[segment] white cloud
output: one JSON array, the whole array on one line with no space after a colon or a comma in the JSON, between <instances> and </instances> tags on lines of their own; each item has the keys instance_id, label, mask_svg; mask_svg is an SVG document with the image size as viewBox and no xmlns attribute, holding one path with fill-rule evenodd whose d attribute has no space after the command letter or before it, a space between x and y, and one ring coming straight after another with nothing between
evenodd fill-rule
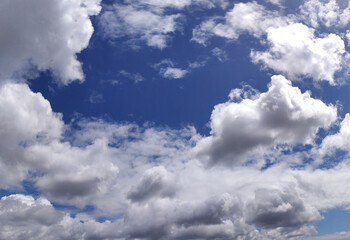
<instances>
[{"instance_id":1,"label":"white cloud","mask_svg":"<svg viewBox=\"0 0 350 240\"><path fill-rule=\"evenodd\" d=\"M181 9L185 7L190 5L192 2L192 0L155 0L143 0L142 3L144 4L148 4L154 7L165 8L176 8Z\"/></svg>"},{"instance_id":2,"label":"white cloud","mask_svg":"<svg viewBox=\"0 0 350 240\"><path fill-rule=\"evenodd\" d=\"M114 239L120 237L120 231L116 230L119 227L117 222L113 223L107 221L100 223L84 214L77 214L74 218L69 216L69 214L55 210L54 208L48 200L44 198L35 199L31 196L16 194L0 198L0 238L3 239L15 240L22 239L45 239L52 240L67 239L78 240L83 236L87 239Z\"/></svg>"},{"instance_id":3,"label":"white cloud","mask_svg":"<svg viewBox=\"0 0 350 240\"><path fill-rule=\"evenodd\" d=\"M114 164L109 161L107 143L102 140L97 140L87 147L83 149L71 146L69 143L62 141L62 136L64 129L64 124L61 119L61 115L53 112L49 103L40 93L33 93L26 84L20 84L9 83L1 86L0 91L0 112L4 113L0 116L0 124L1 128L0 135L1 139L0 143L1 187L5 188L17 185L23 180L28 179L32 180L50 196L55 196L57 200L62 199L76 201L77 204L83 205L86 203L82 200L87 195L94 192L103 192L107 183L113 180L114 176L118 173L118 169ZM35 177L37 173L41 177Z\"/></svg>"},{"instance_id":4,"label":"white cloud","mask_svg":"<svg viewBox=\"0 0 350 240\"><path fill-rule=\"evenodd\" d=\"M344 190L350 187L350 160L344 160L332 169L314 169L309 165L290 168L296 162L301 163L305 157L313 157L312 151L280 155L277 148L268 150L278 156L280 161L263 170L261 164L255 162L230 168L225 166L207 167L205 158L209 157L211 163L221 163L228 165L246 155L279 144L312 144L311 149L320 150L314 140L318 128L330 126L337 118L336 108L311 97L309 92L303 93L282 76L273 76L267 92L261 93L247 85L231 91L230 101L216 106L211 117L211 135L207 137L199 136L193 126L177 130L155 127L150 124L139 126L135 124L120 124L99 119L76 119L69 124L64 124L61 114L53 112L49 102L39 93L33 93L26 84L6 83L0 85L0 181L0 187L12 191L26 192L21 186L22 181L30 182L40 197L18 194L11 195L0 198L0 239L153 239L273 239L304 238L316 232L313 224L322 218L320 211L342 206L350 206L350 193ZM233 39L246 32L259 37L275 23L266 20L275 14L254 3L237 4L224 25L212 20L216 34ZM320 147L327 153L336 148L350 151L345 142L349 137L350 116L346 115L337 134L326 137ZM83 23L90 22L88 16L99 12L99 0L91 0L79 5L65 1L47 6L54 8L61 4L68 7L57 12L48 12L53 15L67 11L69 4L73 4L78 13L83 7ZM178 68L168 59L155 68L171 78L181 77L191 70L205 65L206 61L189 63L186 69ZM168 1L146 0L145 4L158 7L148 11L162 18L164 8L182 9L190 4L189 0ZM35 63L38 68L56 70L66 84L72 80L73 73L64 76L66 69L57 70L55 62L50 65ZM247 21L239 28L232 21L243 12L252 18L251 26ZM160 42L149 42L147 37L141 40L156 47L162 47L171 31L160 32ZM349 233L323 237L325 239L345 239ZM139 75L126 72L119 72L124 77L137 80ZM94 210L83 213L74 207L82 208L87 205L92 205ZM317 38L310 35L315 42L338 39L337 37ZM65 209L56 209L51 202L72 206ZM79 41L68 56L74 56L81 47ZM137 4L130 4L131 10L142 11ZM192 155L194 148L206 156ZM13 68L19 71L23 69L22 63ZM91 34L90 30L82 33L84 38ZM216 4L228 5L226 1L216 1ZM96 221L101 217L112 221ZM55 33L64 35L66 29Z\"/></svg>"},{"instance_id":5,"label":"white cloud","mask_svg":"<svg viewBox=\"0 0 350 240\"><path fill-rule=\"evenodd\" d=\"M31 238L39 236L46 239L79 239L83 235L90 239L139 238L191 239L195 238L218 239L231 239L239 236L249 239L283 239L293 235L307 236L316 231L312 224L320 218L320 210L348 204L350 197L342 191L349 186L349 165L345 163L333 169L318 170L308 169L290 169L283 164L273 166L262 172L256 165L233 168L218 167L209 169L190 154L193 146L200 138L193 128L177 130L155 128L148 125L142 127L132 124L115 124L96 119L82 119L65 126L66 133L62 133L62 123L59 116L53 113L47 101L39 94L32 93L26 85L10 84L2 87L7 90L7 107L16 114L16 105L23 105L38 110L28 115L16 115L19 120L34 118L36 113L43 122L42 132L48 132L45 138L34 138L37 132L27 133L26 127L35 129L35 124L19 125L12 121L0 121L5 128L17 133L11 153L22 152L11 164L24 166L33 173L39 173L32 176L23 175L23 179L32 181L44 197L36 199L23 195L11 195L0 199L0 237L8 239ZM249 117L258 117L267 127L265 131L272 135L277 134L276 141L311 141L315 130L322 125L329 125L336 117L336 109L310 97L309 93L302 93L281 76L274 76L268 91L243 100L239 103L226 103L231 109L234 104L242 106L240 113L248 124L250 120L242 109L249 106L254 113ZM63 211L54 209L50 201L82 207L89 203L95 207L94 212L76 215L74 219L68 215L69 209ZM13 97L17 89L20 96L30 95L32 99L22 103L21 98ZM9 155L2 151L0 162L6 166ZM95 220L99 216L117 220L101 222ZM25 145L17 143L22 139L33 139ZM3 171L8 175L18 175L18 171ZM11 145L3 140L0 145L1 149ZM260 133L254 128L249 133ZM243 126L228 124L237 128ZM8 186L9 182L1 182Z\"/></svg>"},{"instance_id":6,"label":"white cloud","mask_svg":"<svg viewBox=\"0 0 350 240\"><path fill-rule=\"evenodd\" d=\"M180 14L164 14L162 8L158 8L151 5L145 8L144 9L143 4L139 4L129 5L115 4L106 9L100 17L100 25L106 38L113 40L121 38L127 38L130 46L137 47L141 44L139 43L144 43L149 46L161 49L166 47L171 34L178 30L181 24L177 22L180 17ZM155 2L158 4L161 2L155 1L149 1L149 3ZM162 3L159 7L164 7ZM169 4L165 4L165 6L169 6Z\"/></svg>"},{"instance_id":7,"label":"white cloud","mask_svg":"<svg viewBox=\"0 0 350 240\"><path fill-rule=\"evenodd\" d=\"M175 63L171 60L169 59L165 59L160 62L154 65L154 68L159 70L159 74L164 78L171 79L180 79L186 76L189 72L189 70L188 69L184 69L177 67L175 67ZM194 66L190 64L189 68L194 68L199 67L198 64L197 62Z\"/></svg>"},{"instance_id":8,"label":"white cloud","mask_svg":"<svg viewBox=\"0 0 350 240\"><path fill-rule=\"evenodd\" d=\"M164 69L161 72L164 78L173 79L178 79L182 78L187 74L187 70L182 69L178 68L170 67L168 67Z\"/></svg>"},{"instance_id":9,"label":"white cloud","mask_svg":"<svg viewBox=\"0 0 350 240\"><path fill-rule=\"evenodd\" d=\"M292 21L287 17L282 17L277 11L269 11L255 1L247 3L239 3L235 4L232 10L226 13L225 17L223 19L215 17L204 22L193 30L193 35L192 40L200 44L206 45L209 38L213 36L217 36L235 40L238 39L241 34L248 33L256 37L260 37L265 34L267 29L271 27L277 27L285 25ZM223 20L223 23L219 22Z\"/></svg>"},{"instance_id":10,"label":"white cloud","mask_svg":"<svg viewBox=\"0 0 350 240\"><path fill-rule=\"evenodd\" d=\"M172 197L176 192L176 185L175 178L169 173L167 171L163 166L158 166L147 170L137 185L132 188L128 195L128 198L135 202L142 202L152 197L158 196L163 197Z\"/></svg>"},{"instance_id":11,"label":"white cloud","mask_svg":"<svg viewBox=\"0 0 350 240\"><path fill-rule=\"evenodd\" d=\"M296 191L292 189L274 190L276 189L257 189L255 192L255 198L250 202L248 202L246 207L247 211L246 215L248 224L249 222L259 227L270 229L283 228L298 228L308 223L312 223L322 219L316 208L305 204L299 197ZM265 195L268 191L269 195Z\"/></svg>"},{"instance_id":12,"label":"white cloud","mask_svg":"<svg viewBox=\"0 0 350 240\"><path fill-rule=\"evenodd\" d=\"M326 27L341 27L339 28L345 27L349 24L350 20L350 7L347 1L328 0L324 1L312 0L306 0L300 7L301 19L312 26L316 28L322 25Z\"/></svg>"},{"instance_id":13,"label":"white cloud","mask_svg":"<svg viewBox=\"0 0 350 240\"><path fill-rule=\"evenodd\" d=\"M266 0L266 1L276 5L278 6L282 6L285 1L286 0Z\"/></svg>"},{"instance_id":14,"label":"white cloud","mask_svg":"<svg viewBox=\"0 0 350 240\"><path fill-rule=\"evenodd\" d=\"M346 151L350 151L350 147L348 143L348 139L350 138L350 114L348 113L343 120L340 125L340 127L339 132L333 135L329 135L325 137L322 143L320 151L321 154L332 154L336 149L340 149Z\"/></svg>"},{"instance_id":15,"label":"white cloud","mask_svg":"<svg viewBox=\"0 0 350 240\"><path fill-rule=\"evenodd\" d=\"M126 78L133 81L136 84L142 81L144 81L144 77L139 73L131 73L124 70L122 70L118 73L125 78Z\"/></svg>"},{"instance_id":16,"label":"white cloud","mask_svg":"<svg viewBox=\"0 0 350 240\"><path fill-rule=\"evenodd\" d=\"M292 87L291 82L280 75L278 76L273 76L267 92L259 94L252 99L243 99L240 103L233 102L229 102L217 105L212 113L210 125L211 125L211 136L205 138L201 140L196 148L196 152L209 157L209 164L222 163L227 164L231 164L235 162L242 156L249 152L251 154L255 150L277 144L288 143L286 144L305 143L311 144L319 127L327 127L336 120L337 115L337 111L335 107L331 105L328 106L321 101L311 97L309 92L301 93L298 87Z\"/></svg>"},{"instance_id":17,"label":"white cloud","mask_svg":"<svg viewBox=\"0 0 350 240\"><path fill-rule=\"evenodd\" d=\"M125 40L126 43L133 48L139 48L142 44L159 49L163 49L169 45L169 42L177 31L181 31L184 21L184 11L190 7L198 7L194 10L200 10L221 7L219 8L225 9L230 3L226 0L178 0L174 1L148 0L143 1L139 0L134 1L126 1L122 4L120 3L116 3L112 5L106 5L105 10L99 19L99 24L102 29L102 34L108 39L112 41L119 40Z\"/></svg>"},{"instance_id":18,"label":"white cloud","mask_svg":"<svg viewBox=\"0 0 350 240\"><path fill-rule=\"evenodd\" d=\"M342 69L342 59L345 52L344 42L340 37L334 34L330 34L323 38L318 38L314 36L314 31L301 23L278 28L271 28L267 30L268 34L267 37L270 47L267 51L263 52L252 51L251 55L253 62L257 63L261 62L266 66L278 72L286 73L288 77L294 79L300 76L307 77L311 77L316 81L326 80L332 85L336 83L334 79L334 74Z\"/></svg>"},{"instance_id":19,"label":"white cloud","mask_svg":"<svg viewBox=\"0 0 350 240\"><path fill-rule=\"evenodd\" d=\"M212 54L221 62L227 61L229 58L226 52L223 50L217 47L215 47L215 48L211 50Z\"/></svg>"},{"instance_id":20,"label":"white cloud","mask_svg":"<svg viewBox=\"0 0 350 240\"><path fill-rule=\"evenodd\" d=\"M0 110L1 114L0 119L0 145L1 187L5 187L11 185L15 185L25 178L30 163L22 161L24 154L24 148L33 144L39 141L44 143L60 137L63 126L60 114L53 113L49 102L39 93L33 93L26 84L7 83L0 87Z\"/></svg>"},{"instance_id":21,"label":"white cloud","mask_svg":"<svg viewBox=\"0 0 350 240\"><path fill-rule=\"evenodd\" d=\"M49 70L59 79L58 83L67 84L74 80L84 81L84 75L82 71L81 64L77 59L76 54L80 52L87 47L91 36L94 30L89 17L98 14L100 10L100 0L79 0L75 1L61 0L56 0L48 2L44 0L5 0L0 2L0 28L4 32L0 36L0 49L1 53L0 62L0 78L4 80L13 77L17 77L33 75L33 72Z\"/></svg>"}]
</instances>

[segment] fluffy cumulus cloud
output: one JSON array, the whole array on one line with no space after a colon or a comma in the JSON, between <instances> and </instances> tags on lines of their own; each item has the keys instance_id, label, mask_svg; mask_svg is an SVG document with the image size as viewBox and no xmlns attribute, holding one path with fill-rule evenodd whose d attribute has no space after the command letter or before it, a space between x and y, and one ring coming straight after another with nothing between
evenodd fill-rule
<instances>
[{"instance_id":1,"label":"fluffy cumulus cloud","mask_svg":"<svg viewBox=\"0 0 350 240\"><path fill-rule=\"evenodd\" d=\"M204 22L194 29L192 40L200 44L206 44L208 39L213 36L223 37L229 39L237 39L242 33L248 33L256 37L259 37L265 34L267 29L271 27L277 27L285 25L292 20L286 17L281 17L277 11L272 11L265 9L266 8L254 1L253 2L243 3L237 3L231 11L227 12L223 19L215 17Z\"/></svg>"},{"instance_id":2,"label":"fluffy cumulus cloud","mask_svg":"<svg viewBox=\"0 0 350 240\"><path fill-rule=\"evenodd\" d=\"M100 10L100 0L80 0L74 1L60 0L48 2L43 0L32 0L28 1L18 0L6 0L0 2L0 27L2 34L0 34L0 49L1 53L0 62L0 77L2 80L13 77L20 77L24 75L28 77L34 76L39 71L49 70L58 78L60 83L67 84L74 80L78 80L82 81L84 77L80 63L75 55L87 47L91 36L94 30L89 17L98 14Z\"/></svg>"},{"instance_id":3,"label":"fluffy cumulus cloud","mask_svg":"<svg viewBox=\"0 0 350 240\"><path fill-rule=\"evenodd\" d=\"M1 139L0 144L1 186L5 187L8 185L15 184L24 179L30 163L21 161L25 155L24 148L29 145L33 144L38 141L47 142L59 138L63 127L60 114L53 113L49 102L39 93L33 93L26 84L18 84L10 83L1 86L0 91L0 109L1 113L0 122L1 129L0 134ZM16 174L11 173L16 172Z\"/></svg>"},{"instance_id":4,"label":"fluffy cumulus cloud","mask_svg":"<svg viewBox=\"0 0 350 240\"><path fill-rule=\"evenodd\" d=\"M198 135L192 127L175 130L125 124L110 123L97 119L81 119L64 126L60 115L53 113L48 102L39 94L34 93L24 84L3 85L2 95L7 90L6 100L19 91L21 96L29 95L32 99L23 105L34 104L29 108L37 110L30 115L34 120L28 128L35 129L35 115L46 121L36 132L26 133L27 129L15 121L0 120L3 127L19 134L13 136L12 150L1 156L1 164L7 167L27 166L19 181L24 179L30 181L42 197L17 194L1 197L0 204L1 237L7 239L34 238L39 236L46 239L79 239L83 236L88 239L240 239L282 239L309 235L315 233L314 223L321 219L320 210L350 204L348 194L343 194L342 188L347 187L349 166L346 162L337 168L326 170L299 169L293 170L281 164L262 171L256 166L239 166L235 168L207 168L203 159L191 155L194 145L206 139ZM268 91L237 102L230 102L224 105L237 115L238 121L226 126L240 128L239 120L269 126L266 131L245 132L246 137L257 133L272 135L278 141L310 142L317 128L329 125L336 117L336 109L310 97L310 93L303 93L281 76L274 76ZM86 213L76 211L72 217L68 210L62 211L55 208L51 201L74 206L81 209L87 205L94 205L94 211ZM16 114L16 106L21 102L20 98L13 98L5 104ZM18 121L29 120L27 114L17 115ZM4 176L19 175L17 171L4 171ZM260 122L255 122L247 116L258 118ZM5 142L1 142L2 149L9 145ZM96 221L100 217L111 221ZM232 116L226 116L229 124ZM234 108L239 108L239 115Z\"/></svg>"},{"instance_id":5,"label":"fluffy cumulus cloud","mask_svg":"<svg viewBox=\"0 0 350 240\"><path fill-rule=\"evenodd\" d=\"M281 144L285 143L290 144L301 143L308 144L312 143L314 135L320 127L327 127L336 120L337 115L337 111L335 107L331 105L328 106L321 101L311 97L309 92L302 93L299 88L292 86L290 81L281 76L273 76L267 92L255 95L252 98L244 99L240 102L229 102L217 105L212 113L211 120L211 136L202 139L199 143L196 150L199 154L208 155L210 164L219 163L224 163L229 164L236 161L241 156L256 150L276 144Z\"/></svg>"},{"instance_id":6,"label":"fluffy cumulus cloud","mask_svg":"<svg viewBox=\"0 0 350 240\"><path fill-rule=\"evenodd\" d=\"M97 222L86 215L76 215L74 218L65 213L56 210L48 200L44 198L39 198L35 199L31 196L19 194L15 194L0 198L0 219L1 225L0 230L0 237L3 239L9 239L13 240L22 239L47 239L51 240L66 239L81 239L83 235L87 239L117 239L121 234L117 231L113 230L118 227L118 223L112 223L108 221L101 223Z\"/></svg>"},{"instance_id":7,"label":"fluffy cumulus cloud","mask_svg":"<svg viewBox=\"0 0 350 240\"><path fill-rule=\"evenodd\" d=\"M0 110L4 113L0 119L1 130L0 135L2 140L0 144L1 153L0 158L0 163L2 167L2 187L5 188L9 186L18 184L23 180L28 178L33 174L33 181L50 196L54 196L58 199L74 199L78 200L92 192L99 191L105 191L103 188L108 180L118 173L118 168L112 163L108 161L107 154L103 149L107 150L106 142L102 140L95 141L89 146L84 149L80 149L71 145L67 142L61 141L64 125L61 119L61 115L53 112L49 103L40 93L33 93L26 84L4 84L0 90ZM40 174L40 178L35 177L36 174Z\"/></svg>"},{"instance_id":8,"label":"fluffy cumulus cloud","mask_svg":"<svg viewBox=\"0 0 350 240\"><path fill-rule=\"evenodd\" d=\"M261 62L266 66L273 69L278 72L286 73L289 77L294 79L299 76L310 77L317 81L324 80L328 81L331 84L335 84L334 78L334 74L342 69L343 56L345 52L345 48L343 40L338 35L332 34L322 38L318 38L314 36L314 31L303 24L298 23L278 28L271 28L267 30L267 39L271 47L266 51L262 52L252 51L251 56L255 63Z\"/></svg>"},{"instance_id":9,"label":"fluffy cumulus cloud","mask_svg":"<svg viewBox=\"0 0 350 240\"><path fill-rule=\"evenodd\" d=\"M254 1L246 3L237 3L231 10L226 13L224 17L217 16L209 18L193 29L193 33L192 40L205 46L209 43L210 38L215 36L230 40L236 40L243 34L248 34L260 40L262 47L268 49L261 51L260 46L258 51L252 49L251 54L252 61L255 63L262 63L265 68L270 68L279 73L285 74L292 80L308 77L318 81L324 80L333 85L339 83L335 78L335 74L340 73L340 75L346 74L347 68L347 56L343 39L343 34L341 30L347 26L350 20L350 5L346 2L333 0L329 1L317 1L309 0L300 5L298 11L293 14L284 14L282 10L272 10L268 9ZM275 4L281 6L285 3L277 1L271 1ZM333 32L332 27L336 27L336 33L328 33ZM327 33L322 32L328 28Z\"/></svg>"},{"instance_id":10,"label":"fluffy cumulus cloud","mask_svg":"<svg viewBox=\"0 0 350 240\"><path fill-rule=\"evenodd\" d=\"M147 170L142 178L138 184L132 188L128 195L128 198L136 202L148 200L150 198L155 196L168 197L173 196L176 192L176 185L174 182L175 178L171 176L163 166L155 167Z\"/></svg>"},{"instance_id":11,"label":"fluffy cumulus cloud","mask_svg":"<svg viewBox=\"0 0 350 240\"><path fill-rule=\"evenodd\" d=\"M203 137L190 125L176 130L149 124L119 123L96 118L77 117L65 124L61 114L53 111L49 102L39 93L35 93L25 84L7 81L0 84L0 189L2 194L0 200L0 239L95 239L99 240L116 239L218 239L229 240L316 239L309 235L317 233L315 224L323 218L322 213L328 209L350 206L350 185L348 148L350 114L337 123L337 108L313 97L309 91L303 92L281 75L273 75L266 91L262 93L247 85L230 91L230 101L215 106L210 119L211 133ZM50 70L65 84L75 79L84 79L76 54L86 47L93 30L89 17L100 12L100 0L53 1L49 4L42 0L5 0L0 3L0 29L8 34L0 34L1 51L0 64L1 79L32 74L34 70ZM291 16L284 17L254 2L236 4L223 18L212 18L195 29L193 40L206 45L208 37L216 35L229 39L238 39L240 34L248 33L258 38L266 36L269 49L265 51L253 51L252 58L277 71L286 73L290 78L306 76L335 83L334 75L341 67L344 44L338 35L330 34L317 37L315 31L302 24L291 24ZM109 38L124 38L136 47L142 43L159 49L166 47L171 34L179 29L180 11L194 5L209 8L220 6L225 11L229 1L183 0L172 1L147 0L142 1L125 1L107 7L98 22ZM167 58L152 67L164 78L182 78L191 71L205 66L210 60L199 58L183 69ZM346 12L347 5L335 7L340 1L316 2L309 0L300 8L304 11L317 5L317 22L326 26L335 24L333 12ZM318 168L319 164L335 154L337 149L347 153L343 159L330 167ZM118 76L137 82L144 80L139 73L121 70ZM228 61L228 55L222 48L212 47L211 53L221 61ZM349 233L336 233L319 239L349 239ZM328 131L319 132L319 128L339 127L339 131L331 136ZM273 4L282 5L283 1L269 0Z\"/></svg>"},{"instance_id":12,"label":"fluffy cumulus cloud","mask_svg":"<svg viewBox=\"0 0 350 240\"><path fill-rule=\"evenodd\" d=\"M247 203L247 222L252 223L257 226L269 229L274 229L278 227L280 232L284 230L280 228L293 228L300 227L307 223L311 223L321 219L321 217L316 208L309 205L308 206L299 198L297 193L292 189L275 190L273 189L257 189L255 193L255 197L253 201ZM268 196L265 192L269 192Z\"/></svg>"},{"instance_id":13,"label":"fluffy cumulus cloud","mask_svg":"<svg viewBox=\"0 0 350 240\"><path fill-rule=\"evenodd\" d=\"M346 1L328 0L324 1L324 0L320 1L314 0L307 0L300 6L301 18L303 20L312 26L316 28L321 26L330 27L344 28L349 24L350 20L350 7L348 2Z\"/></svg>"}]
</instances>

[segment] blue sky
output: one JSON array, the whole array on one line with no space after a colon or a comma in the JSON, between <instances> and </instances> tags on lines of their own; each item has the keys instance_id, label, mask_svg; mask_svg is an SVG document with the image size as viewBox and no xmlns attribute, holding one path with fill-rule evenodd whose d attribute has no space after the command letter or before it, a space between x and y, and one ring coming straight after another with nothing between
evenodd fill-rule
<instances>
[{"instance_id":1,"label":"blue sky","mask_svg":"<svg viewBox=\"0 0 350 240\"><path fill-rule=\"evenodd\" d=\"M210 0L73 0L25 0L5 0L0 3L0 168L0 239L247 239L337 239L350 239L349 214L350 163L349 158L350 119L349 90L350 2L343 0L270 0L248 1Z\"/></svg>"}]
</instances>

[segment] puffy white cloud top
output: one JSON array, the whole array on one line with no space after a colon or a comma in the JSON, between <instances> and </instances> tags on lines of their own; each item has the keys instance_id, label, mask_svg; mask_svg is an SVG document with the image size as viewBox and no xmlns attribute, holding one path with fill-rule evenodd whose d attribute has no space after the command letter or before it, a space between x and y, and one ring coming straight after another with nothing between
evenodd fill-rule
<instances>
[{"instance_id":1,"label":"puffy white cloud top","mask_svg":"<svg viewBox=\"0 0 350 240\"><path fill-rule=\"evenodd\" d=\"M302 93L299 88L292 86L291 82L280 75L273 76L267 92L255 95L253 97L244 99L240 102L228 102L215 106L211 118L211 136L202 139L197 145L196 150L200 155L208 155L210 164L220 163L231 164L239 160L242 155L258 151L276 144L294 144L299 143L308 144L312 144L315 134L320 127L328 127L337 119L337 111L335 107L331 105L328 106L321 101L311 97L310 92Z\"/></svg>"},{"instance_id":2,"label":"puffy white cloud top","mask_svg":"<svg viewBox=\"0 0 350 240\"><path fill-rule=\"evenodd\" d=\"M82 71L81 64L77 59L76 54L80 52L87 47L92 34L94 30L89 17L100 13L100 0L56 0L52 1L38 0L5 0L0 2L0 27L1 31L0 38L0 77L2 80L13 77L19 77L23 76L30 77L38 71L42 71L49 70L58 78L58 82L66 85L72 81L77 80L84 81L84 75Z\"/></svg>"}]
</instances>

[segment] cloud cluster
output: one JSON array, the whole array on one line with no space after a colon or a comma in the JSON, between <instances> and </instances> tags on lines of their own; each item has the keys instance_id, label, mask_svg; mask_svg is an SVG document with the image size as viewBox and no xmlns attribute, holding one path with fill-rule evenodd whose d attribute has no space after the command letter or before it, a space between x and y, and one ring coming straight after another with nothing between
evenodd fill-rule
<instances>
[{"instance_id":1,"label":"cloud cluster","mask_svg":"<svg viewBox=\"0 0 350 240\"><path fill-rule=\"evenodd\" d=\"M58 83L67 84L74 80L84 81L84 75L82 71L81 64L77 59L76 54L80 52L88 46L89 41L94 29L89 18L90 16L97 15L100 11L100 0L76 0L78 1L58 0L48 2L44 0L32 0L28 1L20 0L5 0L0 3L0 28L2 32L0 36L0 49L1 53L0 62L0 77L3 81L9 78L30 77L36 76L39 71L49 70L59 79Z\"/></svg>"},{"instance_id":2,"label":"cloud cluster","mask_svg":"<svg viewBox=\"0 0 350 240\"><path fill-rule=\"evenodd\" d=\"M182 31L184 20L184 11L190 6L202 9L214 8L219 7L225 9L229 4L227 0L186 0L168 1L152 0L142 1L139 0L135 1L127 1L124 3L115 3L106 7L106 8L99 18L99 24L102 29L102 34L107 39L111 41L120 40L120 39L125 40L127 44L133 48L138 48L144 44L154 48L163 49L168 46L173 35L177 32Z\"/></svg>"},{"instance_id":3,"label":"cloud cluster","mask_svg":"<svg viewBox=\"0 0 350 240\"><path fill-rule=\"evenodd\" d=\"M324 1L310 0L306 0L300 7L301 16L302 20L309 24L313 27L317 28L321 26L330 27L344 28L349 24L350 20L350 7L348 1L340 1L332 0Z\"/></svg>"},{"instance_id":4,"label":"cloud cluster","mask_svg":"<svg viewBox=\"0 0 350 240\"><path fill-rule=\"evenodd\" d=\"M7 99L16 94L32 96L32 101L27 101L26 105L34 103L38 117L52 123L33 133L25 133L26 129L12 121L6 122L6 129L21 133L13 136L13 150L8 154L21 153L11 162L6 162L8 156L1 155L1 163L10 166L27 166L27 170L35 175L23 174L21 179L30 180L43 197L35 199L31 196L18 194L4 197L0 200L0 220L5 231L1 231L2 237L8 239L31 238L39 236L49 239L78 239L84 236L88 239L194 239L198 238L213 239L283 239L295 236L307 236L315 232L314 223L321 219L320 210L350 203L348 194L344 195L341 189L350 183L347 174L349 168L347 164L328 170L293 170L283 165L277 165L263 171L253 165L234 168L207 168L203 160L190 156L194 145L206 139L196 134L193 128L179 130L159 129L148 126L141 127L131 124L122 125L95 119L82 119L64 126L59 115L53 113L48 102L39 94L33 94L25 84L9 84L2 87L3 92L7 91ZM244 113L254 110L261 111L248 116L260 117L261 123L269 125L270 134L276 134L278 140L283 139L283 133L294 141L311 141L317 128L329 125L336 117L336 109L310 97L309 93L303 93L281 76L274 76L268 91L237 102L228 102L227 106L239 105L241 117L248 117ZM92 213L80 213L72 217L66 212L55 209L49 201L71 205L81 208L91 203L95 208ZM17 113L13 105L18 104L19 98L12 98L15 103L7 102L8 108ZM18 121L23 121L28 115L17 115ZM13 171L7 171L1 176L16 175ZM255 130L244 134L254 136L258 132ZM97 221L98 216L112 221ZM5 147L8 143L2 142L1 147ZM27 139L25 145L21 139Z\"/></svg>"},{"instance_id":5,"label":"cloud cluster","mask_svg":"<svg viewBox=\"0 0 350 240\"><path fill-rule=\"evenodd\" d=\"M340 124L339 132L325 137L320 144L314 140L320 128L329 128L337 119L337 108L312 97L310 91L303 92L280 74L271 77L268 90L262 93L248 86L231 91L228 102L215 106L210 119L211 132L209 136L200 136L191 125L177 130L145 124L141 126L129 123L122 124L99 119L78 117L69 123L64 123L60 114L53 111L48 101L39 93L35 93L25 84L6 82L0 85L0 189L23 194L9 194L0 198L0 239L6 239L168 239L302 239L317 232L313 224L322 219L321 211L333 208L350 206L350 183L348 154L335 167L318 169L302 160L319 161L340 149L348 153L347 139L349 138L350 114L346 115ZM30 74L33 67L39 70L50 70L66 84L75 79L84 79L76 54L86 47L93 30L89 17L100 12L99 0L54 1L49 4L41 0L5 0L0 5L0 26L10 34L0 36L4 55L0 59L1 80L16 74ZM345 43L335 33L317 38L313 30L302 24L291 24L291 17L283 17L276 11L269 10L254 2L236 4L223 19L217 18L210 19L195 30L193 40L206 45L208 33L230 39L238 39L240 34L247 33L259 38L266 35L270 49L252 53L253 59L292 77L301 75L335 83L333 76L340 68ZM111 39L125 38L137 47L141 42L160 49L167 46L169 37L178 27L179 13L172 13L192 5L201 6L208 1L182 0L174 1L147 0L142 1L126 1L106 7L100 19L101 27ZM190 63L186 69L176 68L173 62L167 60L154 67L166 78L181 78L191 70L205 65L207 60ZM327 27L333 25L334 0L316 6L331 8L321 19ZM121 71L119 75L137 82L143 79L140 74ZM298 144L309 144L310 150L280 151L279 147L288 149ZM226 52L215 47L211 53L223 62L227 59ZM346 239L349 233L324 236L324 239ZM268 153L280 159L266 168ZM225 9L229 2L216 0L209 7L219 6ZM14 16L23 15L22 23ZM282 1L270 0L277 5ZM44 6L48 12L40 11Z\"/></svg>"},{"instance_id":6,"label":"cloud cluster","mask_svg":"<svg viewBox=\"0 0 350 240\"><path fill-rule=\"evenodd\" d=\"M240 102L229 102L217 105L213 110L210 123L212 136L207 137L201 140L197 146L195 151L202 155L208 156L210 164L220 163L229 164L236 162L244 155L258 151L276 144L294 144L298 143L311 144L316 133L319 128L329 126L337 119L337 111L335 107L331 105L328 106L321 101L311 97L309 92L302 93L297 87L293 87L290 81L281 76L272 76L268 91L243 100Z\"/></svg>"},{"instance_id":7,"label":"cloud cluster","mask_svg":"<svg viewBox=\"0 0 350 240\"><path fill-rule=\"evenodd\" d=\"M315 37L313 30L302 24L298 23L278 28L271 28L267 30L267 40L271 46L267 51L263 52L252 51L251 55L253 62L257 63L261 62L266 66L273 69L277 72L281 72L286 74L291 78L295 79L299 76L310 77L316 81L325 80L331 84L335 84L334 78L334 74L342 69L342 61L345 50L344 42L338 35L332 34L322 38Z\"/></svg>"},{"instance_id":8,"label":"cloud cluster","mask_svg":"<svg viewBox=\"0 0 350 240\"><path fill-rule=\"evenodd\" d=\"M224 38L230 40L236 40L243 34L248 34L260 40L263 47L268 49L262 51L259 47L259 51L252 49L251 54L252 61L255 63L262 63L264 67L272 69L277 73L283 73L292 80L308 77L316 81L326 80L333 85L340 83L334 78L336 74L347 68L346 60L347 56L344 43L342 39L343 34L339 31L335 34L319 33L320 24L328 28L335 26L339 28L344 28L349 23L350 15L350 7L345 2L341 8L337 1L316 1L310 0L300 5L299 11L294 14L284 15L282 11L270 10L254 1L246 3L236 3L232 9L226 13L224 17L215 16L203 22L193 30L193 36L191 40L206 46L211 38L215 36Z\"/></svg>"},{"instance_id":9,"label":"cloud cluster","mask_svg":"<svg viewBox=\"0 0 350 240\"><path fill-rule=\"evenodd\" d=\"M231 11L227 12L223 19L215 17L204 22L193 30L193 35L192 40L200 44L205 45L210 37L215 36L223 37L229 39L238 39L241 34L248 33L256 37L260 37L265 34L267 29L271 27L278 27L286 25L287 23L291 21L288 17L283 17L276 11L271 11L254 1L253 2L243 3L237 3Z\"/></svg>"}]
</instances>

